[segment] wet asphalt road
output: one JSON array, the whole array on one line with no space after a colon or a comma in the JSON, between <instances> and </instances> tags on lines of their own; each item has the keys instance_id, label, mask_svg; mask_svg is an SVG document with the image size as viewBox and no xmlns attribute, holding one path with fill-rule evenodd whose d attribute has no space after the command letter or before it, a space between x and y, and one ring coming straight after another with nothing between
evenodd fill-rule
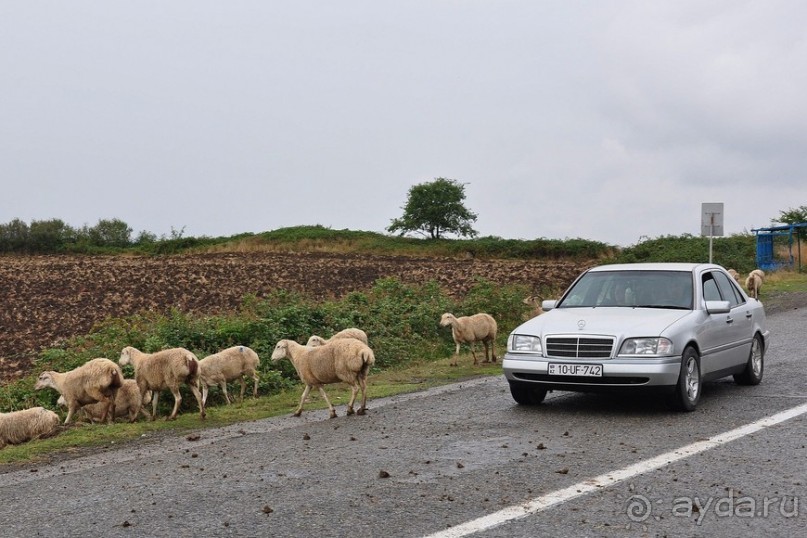
<instances>
[{"instance_id":1,"label":"wet asphalt road","mask_svg":"<svg viewBox=\"0 0 807 538\"><path fill-rule=\"evenodd\" d=\"M4 536L387 536L425 536L699 441L807 402L807 308L768 316L773 338L766 355L765 378L758 387L739 387L729 379L706 385L698 411L685 414L674 412L654 399L552 392L542 406L526 409L513 403L503 376L473 381L416 394L371 401L368 416L341 417L330 421L325 410L306 412L301 419L282 417L200 432L198 441L182 437L150 439L90 456L0 474L0 527ZM807 415L801 415L774 426L516 520L483 530L474 536L710 536L798 536L807 524Z\"/></svg>"}]
</instances>

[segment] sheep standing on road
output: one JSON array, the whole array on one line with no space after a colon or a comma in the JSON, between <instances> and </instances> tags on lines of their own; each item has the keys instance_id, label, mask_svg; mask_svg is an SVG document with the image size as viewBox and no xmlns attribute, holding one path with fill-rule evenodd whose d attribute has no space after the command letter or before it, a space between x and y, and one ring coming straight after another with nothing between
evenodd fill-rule
<instances>
[{"instance_id":1,"label":"sheep standing on road","mask_svg":"<svg viewBox=\"0 0 807 538\"><path fill-rule=\"evenodd\" d=\"M336 339L345 338L353 338L362 342L366 345L368 345L368 339L367 335L363 330L356 328L348 328L334 334L332 337L327 340L317 335L312 335L308 340L306 345L311 346L320 346L330 342Z\"/></svg>"},{"instance_id":2,"label":"sheep standing on road","mask_svg":"<svg viewBox=\"0 0 807 538\"><path fill-rule=\"evenodd\" d=\"M348 416L354 414L353 406L359 389L363 392L361 406L356 413L363 416L366 411L366 381L369 370L375 361L374 353L367 345L353 338L339 338L323 346L311 347L302 345L292 340L282 340L278 342L272 355L273 363L287 357L292 363L305 387L299 405L293 415L300 417L304 403L312 388L317 388L328 406L331 418L335 418L337 414L322 385L343 382L349 384L352 392L347 411Z\"/></svg>"},{"instance_id":3,"label":"sheep standing on road","mask_svg":"<svg viewBox=\"0 0 807 538\"><path fill-rule=\"evenodd\" d=\"M48 437L57 433L60 423L58 415L54 412L41 407L35 407L28 409L6 413L0 413L0 450L7 445L20 444L31 440Z\"/></svg>"},{"instance_id":4,"label":"sheep standing on road","mask_svg":"<svg viewBox=\"0 0 807 538\"><path fill-rule=\"evenodd\" d=\"M101 422L107 420L112 421L115 413L115 397L123 382L123 375L120 367L111 360L104 358L95 358L78 367L66 373L60 373L53 371L44 371L39 377L33 389L40 390L47 388L52 388L61 394L65 399L68 410L65 424L69 423L75 413L84 405L99 402L103 403L104 409L101 415Z\"/></svg>"},{"instance_id":5,"label":"sheep standing on road","mask_svg":"<svg viewBox=\"0 0 807 538\"><path fill-rule=\"evenodd\" d=\"M469 343L475 365L479 365L474 348L474 342L483 342L485 349L485 363L496 362L495 347L495 341L497 330L497 323L493 317L485 313L480 313L469 316L456 317L450 313L443 313L440 322L441 326L451 326L453 339L456 345L456 349L452 366L456 366L461 343ZM492 361L489 357L489 347Z\"/></svg>"},{"instance_id":6,"label":"sheep standing on road","mask_svg":"<svg viewBox=\"0 0 807 538\"><path fill-rule=\"evenodd\" d=\"M259 363L259 358L256 352L247 346L234 346L201 359L199 363L199 372L202 394L202 401L206 406L209 386L218 385L221 389L228 404L232 403L227 392L227 383L239 379L241 387L240 398L243 402L245 392L247 376L253 378L253 397L257 397L259 378L257 371Z\"/></svg>"},{"instance_id":7,"label":"sheep standing on road","mask_svg":"<svg viewBox=\"0 0 807 538\"><path fill-rule=\"evenodd\" d=\"M148 391L152 391L152 411L151 420L155 420L157 416L157 408L160 391L169 389L174 397L175 403L168 420L172 420L176 418L182 398L180 391L180 385L187 384L195 397L199 406L201 419L205 418L206 414L199 387L199 361L193 353L183 348L173 348L164 350L151 354L144 353L133 347L125 347L118 362L123 366L131 364L134 369L136 382L144 399Z\"/></svg>"},{"instance_id":8,"label":"sheep standing on road","mask_svg":"<svg viewBox=\"0 0 807 538\"><path fill-rule=\"evenodd\" d=\"M115 411L113 419L124 417L128 418L129 422L135 422L140 412L147 418L151 417L143 406L151 400L151 392L148 391L144 400L140 393L140 389L134 379L125 379L117 392L115 399ZM104 409L104 403L97 403L81 406L81 412L92 422L99 422ZM61 395L56 404L62 407L66 407L66 401Z\"/></svg>"},{"instance_id":9,"label":"sheep standing on road","mask_svg":"<svg viewBox=\"0 0 807 538\"><path fill-rule=\"evenodd\" d=\"M746 279L745 285L748 291L753 298L758 299L760 289L764 281L765 274L761 269L756 269L751 271Z\"/></svg>"}]
</instances>

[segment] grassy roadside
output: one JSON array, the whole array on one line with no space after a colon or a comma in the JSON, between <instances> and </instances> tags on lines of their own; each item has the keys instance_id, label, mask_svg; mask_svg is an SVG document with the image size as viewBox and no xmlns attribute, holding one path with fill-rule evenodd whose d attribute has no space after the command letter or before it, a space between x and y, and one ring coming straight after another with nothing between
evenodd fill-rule
<instances>
[{"instance_id":1,"label":"grassy roadside","mask_svg":"<svg viewBox=\"0 0 807 538\"><path fill-rule=\"evenodd\" d=\"M198 412L184 412L174 421L166 421L163 417L151 423L142 419L134 423L96 424L80 423L65 428L56 436L15 446L8 446L0 451L0 465L46 462L56 454L69 457L93 449L126 442L157 432L181 434L195 430L224 426L240 422L251 421L282 415L290 415L298 405L303 387L296 387L277 394L256 399L246 396L244 402L228 406L222 402L220 393L212 389L208 399L207 418L203 421L199 420ZM501 374L501 363L473 366L471 356L460 356L458 368L449 366L450 359L417 362L400 369L391 369L370 374L368 381L368 408L372 409L372 399L414 392L473 378ZM350 396L350 388L343 384L337 384L325 388L340 417L345 414L345 405ZM312 391L310 401L305 404L304 413L328 407L319 395ZM161 398L171 400L170 394L166 392Z\"/></svg>"},{"instance_id":2,"label":"grassy roadside","mask_svg":"<svg viewBox=\"0 0 807 538\"><path fill-rule=\"evenodd\" d=\"M302 387L295 387L275 395L254 399L247 397L243 403L224 405L217 389L211 389L207 420L200 421L196 412L186 412L173 421L158 420L154 422L118 423L107 425L78 424L64 429L55 437L34 441L17 446L8 446L0 451L0 466L47 461L55 456L70 457L86 451L126 442L146 435L158 433L179 434L205 428L217 427L281 415L290 415L299 402ZM501 364L473 366L470 355L463 355L459 361L460 367L449 367L450 359L409 362L405 368L394 368L371 373L368 385L368 407L372 408L372 399L413 392L472 378L501 374ZM761 299L770 313L793 307L800 308L807 307L807 273L781 272L768 275L761 293ZM326 389L339 414L343 415L350 392L345 385L332 385ZM318 395L312 393L310 403L306 404L304 412L325 408L325 404ZM171 401L168 393L161 396L161 401Z\"/></svg>"}]
</instances>

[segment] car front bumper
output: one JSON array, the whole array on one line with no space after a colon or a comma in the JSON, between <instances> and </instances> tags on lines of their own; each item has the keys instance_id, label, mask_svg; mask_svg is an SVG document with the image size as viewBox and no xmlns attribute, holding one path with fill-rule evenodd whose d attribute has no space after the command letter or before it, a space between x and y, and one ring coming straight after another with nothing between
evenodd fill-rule
<instances>
[{"instance_id":1,"label":"car front bumper","mask_svg":"<svg viewBox=\"0 0 807 538\"><path fill-rule=\"evenodd\" d=\"M507 354L503 359L503 372L508 381L531 383L544 386L549 389L582 391L604 389L653 388L674 387L678 382L681 364L681 356L673 357L638 359L627 359L589 360L583 361L534 358ZM568 364L600 364L604 367L602 377L560 376L547 374L549 362Z\"/></svg>"}]
</instances>

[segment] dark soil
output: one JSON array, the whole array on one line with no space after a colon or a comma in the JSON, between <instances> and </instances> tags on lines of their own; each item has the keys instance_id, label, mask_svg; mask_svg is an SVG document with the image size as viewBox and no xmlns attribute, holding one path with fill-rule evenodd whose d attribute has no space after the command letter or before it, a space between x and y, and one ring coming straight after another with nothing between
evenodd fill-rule
<instances>
[{"instance_id":1,"label":"dark soil","mask_svg":"<svg viewBox=\"0 0 807 538\"><path fill-rule=\"evenodd\" d=\"M564 288L590 263L493 260L307 253L224 253L158 257L103 256L0 256L0 380L8 381L29 373L37 352L65 338L88 333L94 324L110 317L122 317L145 311L167 312L171 309L213 315L237 310L246 295L263 297L275 289L294 290L318 300L341 297L350 292L369 289L378 278L393 277L408 283L438 282L450 295L463 296L479 277L501 284L524 284L534 293Z\"/></svg>"}]
</instances>

